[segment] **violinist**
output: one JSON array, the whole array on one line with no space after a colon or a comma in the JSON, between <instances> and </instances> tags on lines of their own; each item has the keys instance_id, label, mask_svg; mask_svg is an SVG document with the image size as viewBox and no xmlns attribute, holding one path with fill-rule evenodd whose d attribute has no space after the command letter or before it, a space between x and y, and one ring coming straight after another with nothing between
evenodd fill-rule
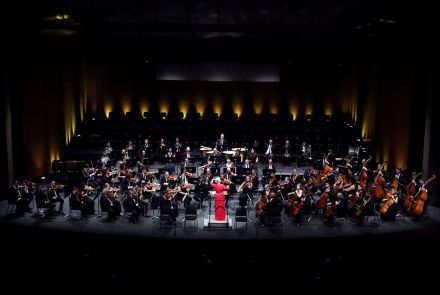
<instances>
[{"instance_id":1,"label":"violinist","mask_svg":"<svg viewBox=\"0 0 440 295\"><path fill-rule=\"evenodd\" d=\"M176 187L177 193L175 197L177 201L183 203L185 208L191 203L192 199L189 195L191 187L191 184L183 182L179 182L181 183Z\"/></svg>"},{"instance_id":2,"label":"violinist","mask_svg":"<svg viewBox=\"0 0 440 295\"><path fill-rule=\"evenodd\" d=\"M137 222L142 211L142 209L139 200L139 196L138 192L134 189L130 189L128 192L128 195L125 201L125 210L132 213L129 219L129 223L133 224Z\"/></svg>"},{"instance_id":3,"label":"violinist","mask_svg":"<svg viewBox=\"0 0 440 295\"><path fill-rule=\"evenodd\" d=\"M245 206L247 205L247 201L249 200L253 203L252 199L253 195L253 184L251 180L249 174L247 177L246 175L245 181L239 186L238 191L240 193L239 200L239 205L241 206Z\"/></svg>"},{"instance_id":4,"label":"violinist","mask_svg":"<svg viewBox=\"0 0 440 295\"><path fill-rule=\"evenodd\" d=\"M163 175L161 176L160 183L162 188L170 188L174 186L175 184L175 177L171 175L170 174L168 171L165 171Z\"/></svg>"},{"instance_id":5,"label":"violinist","mask_svg":"<svg viewBox=\"0 0 440 295\"><path fill-rule=\"evenodd\" d=\"M88 215L96 213L95 212L94 205L94 201L90 198L89 197L90 194L93 190L93 188L89 186L83 185L82 184L76 194L76 197L79 203L80 204L78 204L81 209L81 216L84 220Z\"/></svg>"},{"instance_id":6,"label":"violinist","mask_svg":"<svg viewBox=\"0 0 440 295\"><path fill-rule=\"evenodd\" d=\"M116 194L117 190L113 188L107 183L106 182L104 189L103 188L103 193L99 201L100 201L101 209L103 212L107 212L108 215L107 222L111 222L115 221L117 216L121 215L121 203L116 198Z\"/></svg>"},{"instance_id":7,"label":"violinist","mask_svg":"<svg viewBox=\"0 0 440 295\"><path fill-rule=\"evenodd\" d=\"M47 188L44 188L40 186L38 186L36 190L35 199L37 206L37 208L42 209L46 209L43 214L46 216L50 216L54 214L56 206L54 203L51 203L48 197L48 193Z\"/></svg>"},{"instance_id":8,"label":"violinist","mask_svg":"<svg viewBox=\"0 0 440 295\"><path fill-rule=\"evenodd\" d=\"M226 160L225 167L228 168L233 169L234 167L234 165L230 158L227 158Z\"/></svg>"},{"instance_id":9,"label":"violinist","mask_svg":"<svg viewBox=\"0 0 440 295\"><path fill-rule=\"evenodd\" d=\"M223 184L228 185L229 185L230 189L231 195L237 192L237 189L235 184L233 183L232 178L237 176L237 174L234 174L231 169L232 168L228 168L226 169L226 173L224 176L224 180Z\"/></svg>"},{"instance_id":10,"label":"violinist","mask_svg":"<svg viewBox=\"0 0 440 295\"><path fill-rule=\"evenodd\" d=\"M64 201L62 197L61 199L60 193L62 192L63 186L61 185L56 184L56 182L54 181L52 181L50 186L48 190L48 197L51 203L55 203L59 202L59 207L58 212L59 214L63 214Z\"/></svg>"},{"instance_id":11,"label":"violinist","mask_svg":"<svg viewBox=\"0 0 440 295\"><path fill-rule=\"evenodd\" d=\"M189 182L189 178L192 177L192 173L191 173L184 168L182 171L182 173L179 178L179 182L185 184L185 186L190 186Z\"/></svg>"},{"instance_id":12,"label":"violinist","mask_svg":"<svg viewBox=\"0 0 440 295\"><path fill-rule=\"evenodd\" d=\"M177 205L174 197L176 193L175 191L169 188L167 188L163 195L163 196L160 200L160 205L161 215L165 214L169 214L173 222L176 223L176 219L178 215L178 207Z\"/></svg>"},{"instance_id":13,"label":"violinist","mask_svg":"<svg viewBox=\"0 0 440 295\"><path fill-rule=\"evenodd\" d=\"M252 182L254 188L258 188L259 184L258 176L257 173L257 169L252 169L250 176L250 178Z\"/></svg>"},{"instance_id":14,"label":"violinist","mask_svg":"<svg viewBox=\"0 0 440 295\"><path fill-rule=\"evenodd\" d=\"M298 173L297 169L293 169L292 173L290 177L290 181L295 185L301 182L301 178Z\"/></svg>"}]
</instances>

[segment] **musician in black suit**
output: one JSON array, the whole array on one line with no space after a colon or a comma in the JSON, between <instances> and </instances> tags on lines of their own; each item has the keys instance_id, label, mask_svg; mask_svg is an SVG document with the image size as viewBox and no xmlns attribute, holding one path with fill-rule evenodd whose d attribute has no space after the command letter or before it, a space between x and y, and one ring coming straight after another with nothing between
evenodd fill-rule
<instances>
[{"instance_id":1,"label":"musician in black suit","mask_svg":"<svg viewBox=\"0 0 440 295\"><path fill-rule=\"evenodd\" d=\"M271 217L272 218L278 216L280 216L281 213L283 208L283 203L281 197L274 191L270 191L266 205L265 209L260 217L260 226L266 226L270 224Z\"/></svg>"},{"instance_id":2,"label":"musician in black suit","mask_svg":"<svg viewBox=\"0 0 440 295\"><path fill-rule=\"evenodd\" d=\"M160 205L161 215L168 214L169 214L171 218L174 223L176 222L176 218L178 215L178 208L177 204L174 199L173 190L169 189L167 189L164 193L163 197L160 200Z\"/></svg>"},{"instance_id":3,"label":"musician in black suit","mask_svg":"<svg viewBox=\"0 0 440 295\"><path fill-rule=\"evenodd\" d=\"M119 201L115 197L116 190L107 186L108 187L104 188L103 193L100 199L101 210L104 212L107 212L108 215L107 222L111 222L115 221L117 216L121 215L121 205Z\"/></svg>"},{"instance_id":4,"label":"musician in black suit","mask_svg":"<svg viewBox=\"0 0 440 295\"><path fill-rule=\"evenodd\" d=\"M49 186L48 196L51 203L55 203L59 202L59 209L58 211L61 215L63 212L64 201L63 198L60 197L61 187L57 185L55 181L52 181L51 184L50 188Z\"/></svg>"},{"instance_id":5,"label":"musician in black suit","mask_svg":"<svg viewBox=\"0 0 440 295\"><path fill-rule=\"evenodd\" d=\"M133 223L137 222L142 211L139 201L138 197L139 198L138 194L135 190L131 189L130 189L128 193L127 199L125 201L125 210L132 213L130 218L128 222Z\"/></svg>"},{"instance_id":6,"label":"musician in black suit","mask_svg":"<svg viewBox=\"0 0 440 295\"><path fill-rule=\"evenodd\" d=\"M48 189L43 189L39 186L36 191L35 197L36 205L37 203L37 208L42 208L46 209L43 213L47 216L53 215L53 214L55 210L56 206L55 204L50 202L48 197L47 190Z\"/></svg>"},{"instance_id":7,"label":"musician in black suit","mask_svg":"<svg viewBox=\"0 0 440 295\"><path fill-rule=\"evenodd\" d=\"M228 148L227 142L223 133L221 133L220 137L216 142L216 146L218 150L222 151L226 151Z\"/></svg>"},{"instance_id":8,"label":"musician in black suit","mask_svg":"<svg viewBox=\"0 0 440 295\"><path fill-rule=\"evenodd\" d=\"M264 155L265 153L266 157L271 158L274 153L275 155L276 151L276 145L274 144L272 139L269 139L268 143L266 143L264 151Z\"/></svg>"}]
</instances>

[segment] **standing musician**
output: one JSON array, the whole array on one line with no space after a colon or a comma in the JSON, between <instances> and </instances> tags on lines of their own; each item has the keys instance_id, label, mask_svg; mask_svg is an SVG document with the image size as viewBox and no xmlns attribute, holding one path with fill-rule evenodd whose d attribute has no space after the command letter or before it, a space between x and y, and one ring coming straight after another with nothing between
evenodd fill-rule
<instances>
[{"instance_id":1,"label":"standing musician","mask_svg":"<svg viewBox=\"0 0 440 295\"><path fill-rule=\"evenodd\" d=\"M148 138L147 138L144 140L144 144L141 146L141 150L144 150L146 154L147 155L149 156L153 150L152 146Z\"/></svg>"},{"instance_id":2,"label":"standing musician","mask_svg":"<svg viewBox=\"0 0 440 295\"><path fill-rule=\"evenodd\" d=\"M54 181L52 181L50 186L48 190L48 197L51 203L55 203L59 202L59 207L58 212L59 214L63 214L63 210L64 202L63 198L61 198L60 194L64 186L56 184L56 182Z\"/></svg>"},{"instance_id":3,"label":"standing musician","mask_svg":"<svg viewBox=\"0 0 440 295\"><path fill-rule=\"evenodd\" d=\"M269 139L268 143L265 146L265 151L264 153L267 159L271 159L273 155L275 152L275 146L272 139Z\"/></svg>"},{"instance_id":4,"label":"standing musician","mask_svg":"<svg viewBox=\"0 0 440 295\"><path fill-rule=\"evenodd\" d=\"M227 142L225 138L224 133L222 133L221 132L220 137L216 142L216 146L219 151L226 151L228 148Z\"/></svg>"},{"instance_id":5,"label":"standing musician","mask_svg":"<svg viewBox=\"0 0 440 295\"><path fill-rule=\"evenodd\" d=\"M190 146L186 147L185 151L185 155L184 156L186 162L187 158L189 163L189 159L190 159L192 158L191 151L190 147L188 147Z\"/></svg>"},{"instance_id":6,"label":"standing musician","mask_svg":"<svg viewBox=\"0 0 440 295\"><path fill-rule=\"evenodd\" d=\"M229 190L229 186L220 183L220 179L221 178L218 177L214 178L210 185L215 191L216 192L215 197L214 203L215 213L215 220L225 220L226 216L226 207L225 196L224 191L228 191Z\"/></svg>"},{"instance_id":7,"label":"standing musician","mask_svg":"<svg viewBox=\"0 0 440 295\"><path fill-rule=\"evenodd\" d=\"M284 165L288 165L290 164L291 156L291 147L290 143L288 139L286 139L285 144L283 146L283 161Z\"/></svg>"},{"instance_id":8,"label":"standing musician","mask_svg":"<svg viewBox=\"0 0 440 295\"><path fill-rule=\"evenodd\" d=\"M247 158L252 162L250 163L257 164L259 161L258 154L253 146L250 151L247 156Z\"/></svg>"},{"instance_id":9,"label":"standing musician","mask_svg":"<svg viewBox=\"0 0 440 295\"><path fill-rule=\"evenodd\" d=\"M249 175L245 177L245 181L239 186L238 191L240 193L239 200L239 205L242 206L246 206L249 199L253 204L253 198L252 200L253 194L253 189L254 191L253 184Z\"/></svg>"}]
</instances>

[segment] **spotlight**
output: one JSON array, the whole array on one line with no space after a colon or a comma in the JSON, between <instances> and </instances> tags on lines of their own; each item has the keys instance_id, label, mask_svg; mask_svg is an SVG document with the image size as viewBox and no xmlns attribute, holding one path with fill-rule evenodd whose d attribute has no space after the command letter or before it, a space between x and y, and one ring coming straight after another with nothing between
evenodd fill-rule
<instances>
[{"instance_id":1,"label":"spotlight","mask_svg":"<svg viewBox=\"0 0 440 295\"><path fill-rule=\"evenodd\" d=\"M147 119L149 118L149 112L144 112L143 115L144 118Z\"/></svg>"},{"instance_id":2,"label":"spotlight","mask_svg":"<svg viewBox=\"0 0 440 295\"><path fill-rule=\"evenodd\" d=\"M165 112L161 112L160 115L161 119L164 120L166 119L167 115Z\"/></svg>"},{"instance_id":3,"label":"spotlight","mask_svg":"<svg viewBox=\"0 0 440 295\"><path fill-rule=\"evenodd\" d=\"M358 139L356 140L359 142L362 140Z\"/></svg>"},{"instance_id":4,"label":"spotlight","mask_svg":"<svg viewBox=\"0 0 440 295\"><path fill-rule=\"evenodd\" d=\"M308 114L310 115L306 115L306 121L311 122L312 118L312 115Z\"/></svg>"},{"instance_id":5,"label":"spotlight","mask_svg":"<svg viewBox=\"0 0 440 295\"><path fill-rule=\"evenodd\" d=\"M94 121L97 119L94 117L92 117L91 120Z\"/></svg>"},{"instance_id":6,"label":"spotlight","mask_svg":"<svg viewBox=\"0 0 440 295\"><path fill-rule=\"evenodd\" d=\"M45 176L40 176L42 177L39 179L44 180L47 178Z\"/></svg>"}]
</instances>

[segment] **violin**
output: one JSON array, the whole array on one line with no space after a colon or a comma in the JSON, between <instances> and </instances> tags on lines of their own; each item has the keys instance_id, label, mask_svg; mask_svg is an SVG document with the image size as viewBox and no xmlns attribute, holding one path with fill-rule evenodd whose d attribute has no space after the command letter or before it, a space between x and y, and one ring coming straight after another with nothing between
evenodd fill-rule
<instances>
[{"instance_id":1,"label":"violin","mask_svg":"<svg viewBox=\"0 0 440 295\"><path fill-rule=\"evenodd\" d=\"M191 172L185 171L184 175L187 177L192 177L193 174Z\"/></svg>"}]
</instances>

